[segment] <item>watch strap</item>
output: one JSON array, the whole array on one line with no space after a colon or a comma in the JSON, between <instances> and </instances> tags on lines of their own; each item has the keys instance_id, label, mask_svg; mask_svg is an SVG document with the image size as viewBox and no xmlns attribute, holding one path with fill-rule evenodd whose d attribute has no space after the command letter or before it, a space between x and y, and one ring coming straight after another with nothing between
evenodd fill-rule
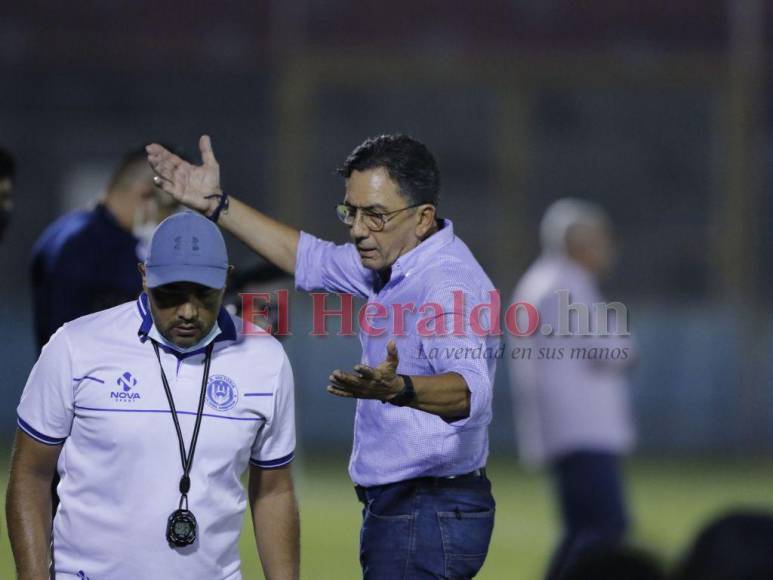
<instances>
[{"instance_id":1,"label":"watch strap","mask_svg":"<svg viewBox=\"0 0 773 580\"><path fill-rule=\"evenodd\" d=\"M402 378L405 386L399 393L387 401L391 404L402 407L407 405L415 400L416 396L415 390L412 379L407 375L397 375Z\"/></svg>"},{"instance_id":2,"label":"watch strap","mask_svg":"<svg viewBox=\"0 0 773 580\"><path fill-rule=\"evenodd\" d=\"M219 202L212 214L208 217L212 222L217 223L221 213L228 210L229 206L229 197L226 191L221 191L221 193L215 197L219 197Z\"/></svg>"}]
</instances>

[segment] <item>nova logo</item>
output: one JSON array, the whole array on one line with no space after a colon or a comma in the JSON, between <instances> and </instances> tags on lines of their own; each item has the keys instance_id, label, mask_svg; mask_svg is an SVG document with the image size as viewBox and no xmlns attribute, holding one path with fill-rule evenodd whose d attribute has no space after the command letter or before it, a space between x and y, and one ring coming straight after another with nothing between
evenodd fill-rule
<instances>
[{"instance_id":1,"label":"nova logo","mask_svg":"<svg viewBox=\"0 0 773 580\"><path fill-rule=\"evenodd\" d=\"M130 390L137 385L137 379L128 371L122 374L116 381L117 385L123 390L111 392L110 397L112 400L122 402L132 402L141 398L139 394Z\"/></svg>"},{"instance_id":2,"label":"nova logo","mask_svg":"<svg viewBox=\"0 0 773 580\"><path fill-rule=\"evenodd\" d=\"M137 385L137 379L131 375L131 373L127 371L117 379L116 383L121 386L124 392L128 392L131 388Z\"/></svg>"}]
</instances>

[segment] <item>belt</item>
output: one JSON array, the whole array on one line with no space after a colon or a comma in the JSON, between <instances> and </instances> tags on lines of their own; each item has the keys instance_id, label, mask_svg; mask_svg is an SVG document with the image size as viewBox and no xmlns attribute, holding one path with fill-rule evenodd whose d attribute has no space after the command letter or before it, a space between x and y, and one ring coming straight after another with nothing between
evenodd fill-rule
<instances>
[{"instance_id":1,"label":"belt","mask_svg":"<svg viewBox=\"0 0 773 580\"><path fill-rule=\"evenodd\" d=\"M486 469L483 467L467 473L457 475L432 477L432 476L414 478L391 483L365 487L359 485L355 485L355 489L358 499L363 503L367 502L367 493L372 492L379 491L392 486L402 485L406 485L434 487L448 487L468 481L480 479L486 477Z\"/></svg>"}]
</instances>

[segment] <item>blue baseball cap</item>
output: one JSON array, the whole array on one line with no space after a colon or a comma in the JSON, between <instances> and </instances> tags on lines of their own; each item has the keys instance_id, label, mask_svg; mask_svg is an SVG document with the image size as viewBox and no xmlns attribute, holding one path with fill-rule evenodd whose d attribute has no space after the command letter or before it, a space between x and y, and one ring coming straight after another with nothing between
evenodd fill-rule
<instances>
[{"instance_id":1,"label":"blue baseball cap","mask_svg":"<svg viewBox=\"0 0 773 580\"><path fill-rule=\"evenodd\" d=\"M157 226L151 239L145 263L147 286L151 288L175 282L193 282L212 288L224 288L228 269L228 257L225 242L219 229L213 222L199 214L189 211L184 211L168 217Z\"/></svg>"}]
</instances>

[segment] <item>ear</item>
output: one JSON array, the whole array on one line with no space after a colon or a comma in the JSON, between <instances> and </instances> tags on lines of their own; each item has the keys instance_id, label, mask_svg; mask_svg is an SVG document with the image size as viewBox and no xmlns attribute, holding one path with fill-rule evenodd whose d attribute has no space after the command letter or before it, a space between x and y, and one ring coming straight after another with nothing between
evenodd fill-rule
<instances>
[{"instance_id":1,"label":"ear","mask_svg":"<svg viewBox=\"0 0 773 580\"><path fill-rule=\"evenodd\" d=\"M140 262L137 266L138 266L138 270L141 276L142 280L143 291L144 291L147 295L148 291L146 283L146 272L145 268L144 263Z\"/></svg>"},{"instance_id":2,"label":"ear","mask_svg":"<svg viewBox=\"0 0 773 580\"><path fill-rule=\"evenodd\" d=\"M419 208L417 213L418 221L416 228L416 234L419 239L424 239L434 226L436 218L436 207L431 204L425 204Z\"/></svg>"},{"instance_id":3,"label":"ear","mask_svg":"<svg viewBox=\"0 0 773 580\"><path fill-rule=\"evenodd\" d=\"M233 265L229 265L227 270L226 281L225 285L223 289L224 293L230 287L235 270L235 266Z\"/></svg>"}]
</instances>

